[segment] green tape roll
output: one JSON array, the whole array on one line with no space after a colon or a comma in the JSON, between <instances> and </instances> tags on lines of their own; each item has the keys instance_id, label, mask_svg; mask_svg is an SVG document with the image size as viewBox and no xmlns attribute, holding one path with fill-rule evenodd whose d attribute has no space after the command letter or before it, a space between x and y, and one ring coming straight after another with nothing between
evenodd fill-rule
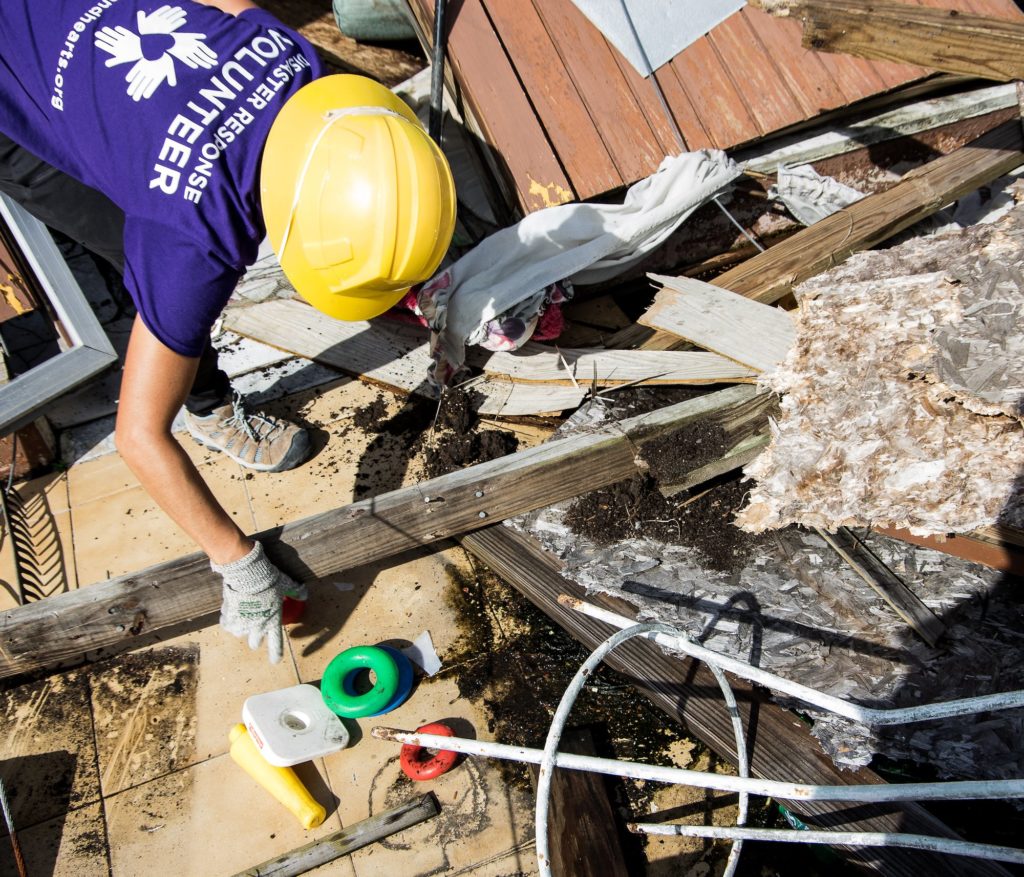
<instances>
[{"instance_id":1,"label":"green tape roll","mask_svg":"<svg viewBox=\"0 0 1024 877\"><path fill-rule=\"evenodd\" d=\"M321 694L326 705L336 714L345 718L358 718L373 715L389 704L397 692L399 681L399 668L393 657L384 650L375 646L356 646L341 652L328 664L321 681ZM345 679L364 669L371 671L376 676L373 688L364 694L356 695L345 693Z\"/></svg>"}]
</instances>

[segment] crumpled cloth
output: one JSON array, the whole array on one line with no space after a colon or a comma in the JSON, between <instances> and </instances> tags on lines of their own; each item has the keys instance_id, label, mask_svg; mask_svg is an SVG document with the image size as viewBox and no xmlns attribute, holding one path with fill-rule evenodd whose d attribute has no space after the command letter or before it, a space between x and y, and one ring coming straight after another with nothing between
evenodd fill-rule
<instances>
[{"instance_id":1,"label":"crumpled cloth","mask_svg":"<svg viewBox=\"0 0 1024 877\"><path fill-rule=\"evenodd\" d=\"M695 210L728 187L742 170L719 150L704 150L665 158L656 173L628 188L622 204L573 203L543 209L488 237L451 266L423 285L416 301L431 330L430 349L434 364L429 378L441 386L452 382L464 366L466 345L503 343L513 345L489 349L514 349L528 339L537 316L564 298L574 283L595 283L614 277L662 243Z\"/></svg>"}]
</instances>

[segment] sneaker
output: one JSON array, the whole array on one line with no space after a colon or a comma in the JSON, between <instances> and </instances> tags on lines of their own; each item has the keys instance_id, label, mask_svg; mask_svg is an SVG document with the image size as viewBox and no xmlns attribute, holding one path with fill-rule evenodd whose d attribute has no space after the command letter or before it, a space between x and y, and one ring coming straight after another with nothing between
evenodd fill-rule
<instances>
[{"instance_id":1,"label":"sneaker","mask_svg":"<svg viewBox=\"0 0 1024 877\"><path fill-rule=\"evenodd\" d=\"M309 452L309 437L306 430L288 422L267 415L247 412L240 396L236 393L232 402L214 409L204 417L185 411L185 422L190 435L202 445L222 452L241 465L254 470L274 472L289 470L304 462Z\"/></svg>"}]
</instances>

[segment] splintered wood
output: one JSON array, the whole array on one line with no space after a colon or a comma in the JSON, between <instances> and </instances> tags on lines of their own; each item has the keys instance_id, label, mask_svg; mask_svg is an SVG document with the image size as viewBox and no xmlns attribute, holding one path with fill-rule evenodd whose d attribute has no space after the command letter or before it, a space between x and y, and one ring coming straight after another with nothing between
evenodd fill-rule
<instances>
[{"instance_id":1,"label":"splintered wood","mask_svg":"<svg viewBox=\"0 0 1024 877\"><path fill-rule=\"evenodd\" d=\"M796 342L784 364L764 381L783 398L769 448L744 471L757 482L736 522L747 531L759 532L795 523L826 528L866 526L899 527L921 536L960 533L999 523L1020 528L1024 518L1024 208L1019 206L997 223L934 238L917 239L887 251L863 254L799 287L800 304Z\"/></svg>"}]
</instances>

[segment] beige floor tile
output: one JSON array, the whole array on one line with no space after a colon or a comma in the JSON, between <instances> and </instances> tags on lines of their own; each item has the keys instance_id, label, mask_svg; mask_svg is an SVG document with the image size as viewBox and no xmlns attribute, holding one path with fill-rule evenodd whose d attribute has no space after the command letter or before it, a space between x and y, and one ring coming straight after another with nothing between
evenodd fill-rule
<instances>
[{"instance_id":1,"label":"beige floor tile","mask_svg":"<svg viewBox=\"0 0 1024 877\"><path fill-rule=\"evenodd\" d=\"M447 572L449 565L462 561L462 550L453 548L443 552L404 554L312 583L305 616L301 623L290 628L290 639L301 682L317 682L334 656L351 646L393 641L401 645L409 644L426 629L430 632L436 649L441 655L458 634L452 613L448 610L445 593L452 585Z\"/></svg>"},{"instance_id":2,"label":"beige floor tile","mask_svg":"<svg viewBox=\"0 0 1024 877\"><path fill-rule=\"evenodd\" d=\"M78 587L73 550L71 519L68 504L68 483L64 474L54 474L13 486L17 496L7 498L11 517L17 521L20 568L24 586L30 600L52 595ZM5 538L0 545L0 611L18 605L13 540Z\"/></svg>"},{"instance_id":3,"label":"beige floor tile","mask_svg":"<svg viewBox=\"0 0 1024 877\"><path fill-rule=\"evenodd\" d=\"M87 503L139 486L139 482L118 453L110 453L82 462L76 463L68 470L67 477L71 508L77 508Z\"/></svg>"},{"instance_id":4,"label":"beige floor tile","mask_svg":"<svg viewBox=\"0 0 1024 877\"><path fill-rule=\"evenodd\" d=\"M14 824L19 828L26 828L59 816L67 811L99 800L100 794L92 720L90 712L87 681L82 673L68 672L0 693L0 770L10 802Z\"/></svg>"},{"instance_id":5,"label":"beige floor tile","mask_svg":"<svg viewBox=\"0 0 1024 877\"><path fill-rule=\"evenodd\" d=\"M390 410L397 410L398 404L391 395L357 381L347 381L282 400L278 408L267 411L312 425L314 454L307 463L291 471L282 473L256 473L246 481L258 529L262 530L345 505L370 491L377 493L400 485L404 472L401 439L389 435L371 436L352 426L354 411L382 396L388 401ZM364 486L357 492L357 484Z\"/></svg>"},{"instance_id":6,"label":"beige floor tile","mask_svg":"<svg viewBox=\"0 0 1024 877\"><path fill-rule=\"evenodd\" d=\"M11 512L12 518L17 517L18 545L18 564L22 586L29 600L35 600L73 590L79 585L73 548L72 516L69 511L53 513L35 497L28 500L21 512ZM0 549L0 610L17 604L16 594L18 589L13 540L5 538Z\"/></svg>"},{"instance_id":7,"label":"beige floor tile","mask_svg":"<svg viewBox=\"0 0 1024 877\"><path fill-rule=\"evenodd\" d=\"M178 874L190 877L225 877L294 849L341 828L336 816L330 815L323 825L307 833L290 812L264 790L226 754L155 780L105 799L113 877L151 877L155 874ZM311 792L321 803L332 804L332 796L318 775L303 768L301 776Z\"/></svg>"},{"instance_id":8,"label":"beige floor tile","mask_svg":"<svg viewBox=\"0 0 1024 877\"><path fill-rule=\"evenodd\" d=\"M198 547L160 509L142 487L133 487L84 504L73 506L72 515L78 576L80 584L97 582L195 552ZM244 476L234 462L221 455L199 469L216 497L245 531L253 531L254 524L244 486Z\"/></svg>"},{"instance_id":9,"label":"beige floor tile","mask_svg":"<svg viewBox=\"0 0 1024 877\"><path fill-rule=\"evenodd\" d=\"M228 730L241 719L243 701L253 695L298 684L298 678L290 654L278 665L269 664L265 647L256 650L215 626L171 639L158 647L120 656L92 670L92 694L100 775L104 795L109 795L228 751Z\"/></svg>"},{"instance_id":10,"label":"beige floor tile","mask_svg":"<svg viewBox=\"0 0 1024 877\"><path fill-rule=\"evenodd\" d=\"M353 747L325 758L331 784L340 798L339 814L346 825L432 790L441 804L441 813L433 819L353 855L357 875L368 877L378 874L410 875L461 874L491 862L532 861L533 812L531 793L525 783L509 783L497 762L469 758L436 780L414 783L399 769L399 746L374 739L368 731L378 724L410 730L431 721L446 720L461 737L485 734L486 718L468 701L460 697L454 681L436 677L419 685L408 702L385 716L359 721L361 737ZM494 874L511 872L499 868Z\"/></svg>"},{"instance_id":11,"label":"beige floor tile","mask_svg":"<svg viewBox=\"0 0 1024 877\"><path fill-rule=\"evenodd\" d=\"M27 873L31 875L46 875L50 877L106 877L109 873L105 824L101 805L98 801L17 833ZM16 874L12 850L5 837L0 842L0 874Z\"/></svg>"}]
</instances>

